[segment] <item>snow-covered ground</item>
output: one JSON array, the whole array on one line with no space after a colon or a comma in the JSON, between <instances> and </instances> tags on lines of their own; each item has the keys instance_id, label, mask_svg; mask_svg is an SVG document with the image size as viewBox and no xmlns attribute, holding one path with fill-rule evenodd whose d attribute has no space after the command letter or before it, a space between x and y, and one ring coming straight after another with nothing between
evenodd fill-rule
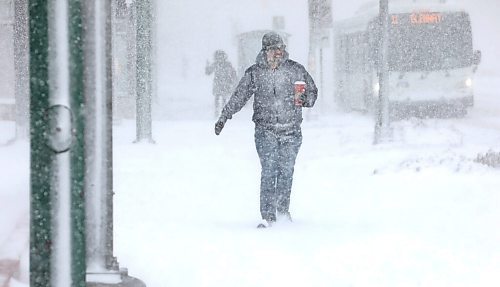
<instances>
[{"instance_id":1,"label":"snow-covered ground","mask_svg":"<svg viewBox=\"0 0 500 287\"><path fill-rule=\"evenodd\" d=\"M283 223L268 230L254 229L258 219L259 162L253 145L253 127L246 112L229 122L220 137L213 136L213 121L156 122L154 126L156 145L133 145L132 123L124 123L116 129L115 157L116 161L116 252L121 263L151 286L495 286L499 284L500 232L497 227L500 223L500 171L474 162L478 154L500 147L500 119L491 108L498 100L484 104L478 99L477 107L465 119L413 119L393 124L394 138L391 143L373 146L373 119L357 114L337 114L304 123L304 143L297 162L291 208L294 218L293 224ZM478 97L494 96L487 93L479 93Z\"/></svg>"},{"instance_id":2,"label":"snow-covered ground","mask_svg":"<svg viewBox=\"0 0 500 287\"><path fill-rule=\"evenodd\" d=\"M374 121L367 115L336 113L305 122L303 126L304 142L297 161L291 206L294 222L278 224L269 230L255 229L259 219L258 198L260 168L253 141L253 128L248 110L244 110L229 122L220 137L213 135L213 121L155 121L153 128L156 144L133 144L135 123L125 121L115 126L115 252L122 267L129 267L130 274L144 280L148 286L459 286L495 286L500 284L500 246L500 193L500 170L473 162L478 154L500 149L499 84L499 79L485 77L478 80L476 107L464 119L413 119L393 123L393 141L376 146L372 145ZM9 238L18 223L28 212L28 191L29 147L25 141L0 147L0 164L2 168L2 188L0 194L0 254L5 254L13 243ZM13 133L13 123L0 122L1 142L6 142Z\"/></svg>"},{"instance_id":3,"label":"snow-covered ground","mask_svg":"<svg viewBox=\"0 0 500 287\"><path fill-rule=\"evenodd\" d=\"M369 115L332 111L327 114L313 114L303 125L304 141L297 160L291 204L294 223L282 222L267 230L255 229L259 219L259 187L260 167L254 144L250 110L246 108L228 123L220 136L214 136L210 94L210 80L202 74L205 62L219 43L231 43L219 35L211 42L198 35L187 35L159 54L160 96L156 112L159 119L153 122L153 133L156 144L135 144L135 122L122 120L114 126L115 252L121 266L129 269L130 275L141 279L149 286L211 287L258 286L367 286L451 286L500 286L500 252L500 170L477 163L473 160L490 150L500 151L500 71L496 62L500 46L493 36L500 25L492 23L490 4L495 0L483 0L473 7L476 41L483 52L483 60L475 84L475 107L463 119L413 119L392 123L393 139L381 145L372 145L374 122ZM7 259L21 259L21 272L10 286L28 286L27 220L29 213L29 143L24 141L9 142L15 135L14 122L0 122L0 272ZM175 78L167 63L182 49L193 52L177 59L191 64L184 78ZM292 40L292 57L304 62L306 47L300 47L300 40ZM171 34L166 29L159 31L160 49L168 45ZM336 15L357 6L353 4L334 5ZM275 6L272 1L260 0L256 5L261 8ZM220 8L238 1L220 0L216 6ZM185 12L195 0L186 0ZM166 2L161 1L158 9L166 10ZM235 24L224 31L242 28ZM200 42L207 45L200 51ZM228 51L233 60L236 53Z\"/></svg>"}]
</instances>

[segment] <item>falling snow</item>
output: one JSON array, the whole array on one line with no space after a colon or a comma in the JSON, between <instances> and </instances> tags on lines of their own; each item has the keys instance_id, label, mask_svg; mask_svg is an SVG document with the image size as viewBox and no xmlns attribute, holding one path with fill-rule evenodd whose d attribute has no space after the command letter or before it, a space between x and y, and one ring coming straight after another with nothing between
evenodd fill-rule
<instances>
[{"instance_id":1,"label":"falling snow","mask_svg":"<svg viewBox=\"0 0 500 287\"><path fill-rule=\"evenodd\" d=\"M409 83L409 92L401 95L413 99L430 86L436 93L424 92L428 99L446 99L457 86L450 80L470 74L473 93L473 104L463 112L430 104L418 109L401 110L391 125L391 138L381 144L373 145L375 120L373 110L353 94L344 94L351 102L341 102L333 95L340 90L335 81L355 66L339 72L334 51L336 38L317 43L316 50L311 56L307 1L289 0L186 0L182 1L155 1L156 21L152 75L157 78L152 93L152 142L136 142L135 101L133 97L135 80L117 79L113 128L114 253L120 265L149 286L368 286L499 286L500 230L500 175L500 64L500 25L496 13L497 0L448 0L464 7L467 14L452 15L467 25L439 31L439 41L430 40L430 31L393 30L393 53L388 54L393 69L402 69L389 78L403 88ZM318 100L312 109L303 113L303 142L296 162L290 209L294 222L281 221L266 231L254 228L260 220L259 206L260 164L255 148L252 104L246 105L229 121L220 136L214 136L213 75L206 75L207 61L212 62L215 50L223 50L241 79L238 41L246 32L270 30L284 18L283 34L288 36L287 50L290 57L310 70L319 90ZM0 23L0 90L0 239L0 286L25 287L29 285L30 143L22 135L28 133L15 123L14 95L13 56L13 49L5 46L13 32L5 21ZM332 1L333 29L349 20L365 1ZM134 54L119 44L112 50L126 61L113 63L113 71L134 74ZM408 21L415 25L435 25L449 21L444 13L410 15ZM481 61L475 71L466 55L481 50ZM127 27L124 21L114 41L126 41ZM0 1L0 20L10 17L3 5L16 1ZM354 81L350 89L374 89ZM310 67L312 57L324 64ZM66 149L65 138L54 147ZM410 60L425 52L425 60ZM361 40L359 48L370 43ZM135 1L126 0L128 8Z\"/></svg>"}]
</instances>

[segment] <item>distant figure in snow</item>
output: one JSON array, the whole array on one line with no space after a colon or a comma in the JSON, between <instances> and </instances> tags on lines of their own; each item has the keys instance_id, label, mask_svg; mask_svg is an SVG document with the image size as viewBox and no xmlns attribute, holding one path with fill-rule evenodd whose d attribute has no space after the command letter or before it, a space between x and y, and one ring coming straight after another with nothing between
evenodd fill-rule
<instances>
[{"instance_id":1,"label":"distant figure in snow","mask_svg":"<svg viewBox=\"0 0 500 287\"><path fill-rule=\"evenodd\" d=\"M291 221L291 216L289 210L290 198L295 161L302 142L301 124L303 107L312 107L317 99L317 88L311 76L302 65L289 59L282 39L277 33L271 32L264 35L262 39L262 48L256 59L256 63L247 69L227 104L224 107L218 120L215 125L215 134L219 135L227 120L240 110L253 95L253 120L255 124L255 143L261 166L260 205L260 211L263 221L256 227L261 228L269 227L280 218Z\"/></svg>"},{"instance_id":2,"label":"distant figure in snow","mask_svg":"<svg viewBox=\"0 0 500 287\"><path fill-rule=\"evenodd\" d=\"M214 54L214 61L211 65L207 60L205 71L206 75L214 74L213 85L214 107L215 117L217 118L222 109L222 108L229 98L236 84L236 71L228 60L227 54L221 50L217 50Z\"/></svg>"}]
</instances>

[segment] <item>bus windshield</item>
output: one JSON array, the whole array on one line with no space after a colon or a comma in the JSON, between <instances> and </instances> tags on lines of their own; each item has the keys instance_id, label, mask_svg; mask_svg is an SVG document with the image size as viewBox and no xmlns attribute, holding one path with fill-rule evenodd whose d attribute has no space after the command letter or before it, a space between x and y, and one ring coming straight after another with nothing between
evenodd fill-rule
<instances>
[{"instance_id":1,"label":"bus windshield","mask_svg":"<svg viewBox=\"0 0 500 287\"><path fill-rule=\"evenodd\" d=\"M469 17L467 13L461 12L452 13L430 12L416 13L394 14L390 15L391 22L389 35L389 69L392 71L421 71L444 70L465 67L471 65L472 48L472 35Z\"/></svg>"}]
</instances>

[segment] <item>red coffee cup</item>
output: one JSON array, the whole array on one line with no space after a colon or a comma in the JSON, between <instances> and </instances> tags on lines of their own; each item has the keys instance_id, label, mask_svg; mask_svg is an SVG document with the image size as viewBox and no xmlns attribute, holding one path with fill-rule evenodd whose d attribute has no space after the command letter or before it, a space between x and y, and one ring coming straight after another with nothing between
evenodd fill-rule
<instances>
[{"instance_id":1,"label":"red coffee cup","mask_svg":"<svg viewBox=\"0 0 500 287\"><path fill-rule=\"evenodd\" d=\"M306 83L303 81L296 81L294 84L295 91L296 95L298 93L300 94L305 92Z\"/></svg>"},{"instance_id":2,"label":"red coffee cup","mask_svg":"<svg viewBox=\"0 0 500 287\"><path fill-rule=\"evenodd\" d=\"M296 81L294 84L295 95L294 100L294 104L297 106L302 106L302 101L300 98L301 95L305 92L306 84L304 81Z\"/></svg>"}]
</instances>

